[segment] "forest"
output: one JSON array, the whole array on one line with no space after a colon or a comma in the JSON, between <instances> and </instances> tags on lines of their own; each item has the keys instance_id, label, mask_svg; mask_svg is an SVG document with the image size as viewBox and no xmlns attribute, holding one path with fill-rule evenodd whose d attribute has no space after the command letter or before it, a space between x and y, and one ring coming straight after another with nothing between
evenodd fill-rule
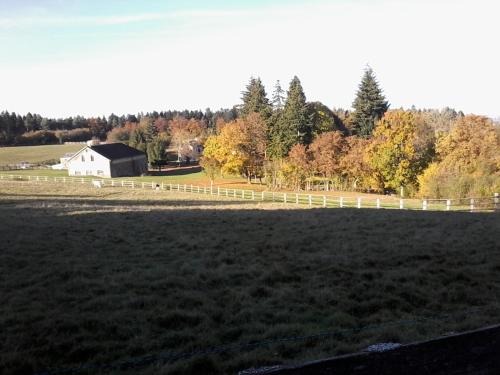
<instances>
[{"instance_id":1,"label":"forest","mask_svg":"<svg viewBox=\"0 0 500 375\"><path fill-rule=\"evenodd\" d=\"M308 102L299 78L293 77L286 92L277 80L270 99L260 78L252 77L242 93L242 103L229 109L197 111L168 111L104 117L86 118L80 116L61 119L50 119L29 113L23 116L5 111L0 114L0 145L34 145L84 141L91 138L126 143L147 153L151 167L160 166L166 162L166 150L169 144L180 150L193 140L205 145L200 163L211 180L230 175L238 175L267 184L272 189L285 189L302 190L321 185L333 190L377 192L402 192L406 197L447 198L490 196L500 190L500 124L487 117L464 113L450 108L438 109L392 109L372 69L367 67L362 77L351 110L331 108L320 102Z\"/></svg>"}]
</instances>

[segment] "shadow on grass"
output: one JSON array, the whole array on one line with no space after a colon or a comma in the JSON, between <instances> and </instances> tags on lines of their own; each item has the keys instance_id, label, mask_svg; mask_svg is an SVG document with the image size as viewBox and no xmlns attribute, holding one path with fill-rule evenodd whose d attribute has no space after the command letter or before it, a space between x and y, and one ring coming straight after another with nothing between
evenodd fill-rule
<instances>
[{"instance_id":1,"label":"shadow on grass","mask_svg":"<svg viewBox=\"0 0 500 375\"><path fill-rule=\"evenodd\" d=\"M182 205L210 205L214 208L196 210L172 209L147 212L88 212L84 215L67 216L64 207L36 207L39 201L18 200L25 205L32 203L36 210L17 209L11 206L0 206L2 249L0 253L0 329L2 333L0 366L6 374L36 373L51 367L71 367L86 363L108 363L159 352L186 352L207 347L287 336L299 336L327 330L338 330L452 311L462 311L474 306L496 305L500 291L500 254L499 250L500 214L354 209L271 210L241 209L223 210L220 205L252 202L178 201ZM284 343L271 347L211 356L202 363L194 361L132 370L134 374L204 373L199 368L211 369L210 373L235 374L238 369L319 358L352 351L375 342L409 342L497 322L498 310L479 313L454 321L355 333L303 344ZM80 205L87 211L88 199L43 199L40 201ZM147 201L124 201L98 200L95 205L147 205Z\"/></svg>"},{"instance_id":2,"label":"shadow on grass","mask_svg":"<svg viewBox=\"0 0 500 375\"><path fill-rule=\"evenodd\" d=\"M169 169L164 171L149 171L150 176L184 176L201 172L202 168L199 166L191 166L189 167L183 167L175 168L169 167Z\"/></svg>"},{"instance_id":3,"label":"shadow on grass","mask_svg":"<svg viewBox=\"0 0 500 375\"><path fill-rule=\"evenodd\" d=\"M205 206L247 206L258 205L262 202L247 200L249 201L238 200L234 201L228 200L204 200L206 199L194 200L150 199L146 200L114 199L108 199L105 197L97 199L95 196L87 196L83 195L75 196L71 196L75 199L69 199L69 195L59 195L55 196L40 194L31 194L29 196L41 198L30 201L25 199L12 199L0 201L0 205L20 205L25 206L31 202L37 202L32 208L37 208L42 204L49 204L55 208L65 205L73 207L76 206L82 206L107 207L111 206L124 208L128 207L139 206L161 209L163 207L172 207L187 206L185 207L199 206L205 208ZM16 196L18 195L8 194L11 196Z\"/></svg>"}]
</instances>

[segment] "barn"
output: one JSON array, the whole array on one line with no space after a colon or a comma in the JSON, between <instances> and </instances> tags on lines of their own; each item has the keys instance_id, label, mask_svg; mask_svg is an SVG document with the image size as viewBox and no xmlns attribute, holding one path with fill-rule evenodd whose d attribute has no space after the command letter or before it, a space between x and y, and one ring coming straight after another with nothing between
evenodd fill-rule
<instances>
[{"instance_id":1,"label":"barn","mask_svg":"<svg viewBox=\"0 0 500 375\"><path fill-rule=\"evenodd\" d=\"M112 177L139 176L147 172L147 158L145 153L121 143L113 143L109 144L103 144L87 146L72 156L67 162L69 175L72 176L87 176Z\"/></svg>"}]
</instances>

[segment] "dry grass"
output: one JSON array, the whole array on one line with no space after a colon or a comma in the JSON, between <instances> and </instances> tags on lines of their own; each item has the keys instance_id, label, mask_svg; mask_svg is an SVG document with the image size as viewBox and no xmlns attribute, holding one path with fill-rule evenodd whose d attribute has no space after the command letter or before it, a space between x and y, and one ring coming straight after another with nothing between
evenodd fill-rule
<instances>
[{"instance_id":1,"label":"dry grass","mask_svg":"<svg viewBox=\"0 0 500 375\"><path fill-rule=\"evenodd\" d=\"M2 147L0 147L0 165L22 163L20 162L37 163L52 160L58 160L66 153L76 152L85 146L81 144L77 144L75 145L54 145L32 146Z\"/></svg>"},{"instance_id":2,"label":"dry grass","mask_svg":"<svg viewBox=\"0 0 500 375\"><path fill-rule=\"evenodd\" d=\"M351 332L325 340L285 343L133 369L133 374L235 374L237 370L254 366L296 362L348 352L381 341L405 342L497 322L500 290L500 218L498 214L348 209L302 209L242 201L216 200L211 197L148 191L112 189L91 189L78 186L31 185L16 183L0 183L0 236L2 243L0 254L0 366L4 374L29 374L51 367L70 367L85 363L106 363L168 351L182 352L210 346L343 329L487 306L476 313L440 321Z\"/></svg>"}]
</instances>

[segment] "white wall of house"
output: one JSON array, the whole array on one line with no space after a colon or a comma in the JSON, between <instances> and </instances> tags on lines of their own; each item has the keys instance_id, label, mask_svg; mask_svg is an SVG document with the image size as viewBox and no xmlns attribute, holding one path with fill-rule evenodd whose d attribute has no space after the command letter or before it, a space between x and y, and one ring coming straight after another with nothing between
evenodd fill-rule
<instances>
[{"instance_id":1,"label":"white wall of house","mask_svg":"<svg viewBox=\"0 0 500 375\"><path fill-rule=\"evenodd\" d=\"M111 162L103 156L94 151L90 148L86 147L71 158L68 162L68 171L70 176L88 176L111 177Z\"/></svg>"}]
</instances>

